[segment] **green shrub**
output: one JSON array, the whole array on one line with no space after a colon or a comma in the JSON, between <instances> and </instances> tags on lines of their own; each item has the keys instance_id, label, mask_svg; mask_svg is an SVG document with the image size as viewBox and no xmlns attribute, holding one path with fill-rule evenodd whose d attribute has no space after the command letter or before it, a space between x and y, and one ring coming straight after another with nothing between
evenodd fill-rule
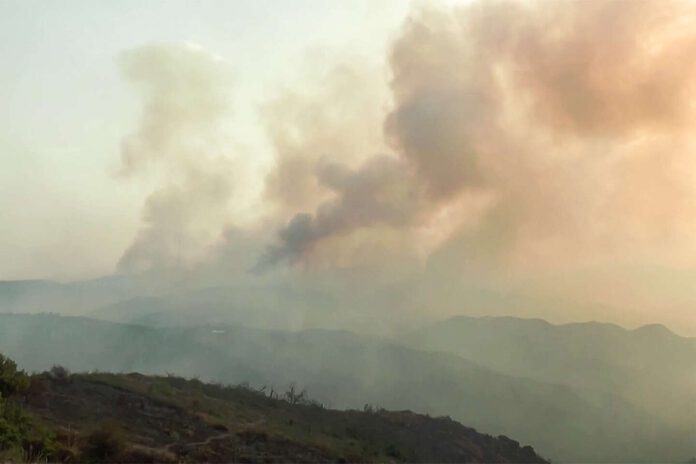
<instances>
[{"instance_id":1,"label":"green shrub","mask_svg":"<svg viewBox=\"0 0 696 464\"><path fill-rule=\"evenodd\" d=\"M31 415L23 410L19 404L10 398L16 394L29 392L30 378L22 371L17 369L16 362L0 354L0 462L9 461L29 462L44 461L50 459L55 459L56 444L54 435L43 426Z\"/></svg>"},{"instance_id":2,"label":"green shrub","mask_svg":"<svg viewBox=\"0 0 696 464\"><path fill-rule=\"evenodd\" d=\"M12 360L0 354L0 396L6 398L12 396L13 394L25 391L29 386L29 379L23 371L17 369L16 363Z\"/></svg>"},{"instance_id":3,"label":"green shrub","mask_svg":"<svg viewBox=\"0 0 696 464\"><path fill-rule=\"evenodd\" d=\"M52 433L36 421L34 417L24 411L17 403L6 400L0 400L0 461L9 460L14 460L23 462L47 460L55 457L56 445L55 439Z\"/></svg>"},{"instance_id":4,"label":"green shrub","mask_svg":"<svg viewBox=\"0 0 696 464\"><path fill-rule=\"evenodd\" d=\"M127 449L127 438L125 433L118 422L108 420L101 423L91 432L86 436L86 444L84 454L86 459L100 462L104 462L117 460Z\"/></svg>"}]
</instances>

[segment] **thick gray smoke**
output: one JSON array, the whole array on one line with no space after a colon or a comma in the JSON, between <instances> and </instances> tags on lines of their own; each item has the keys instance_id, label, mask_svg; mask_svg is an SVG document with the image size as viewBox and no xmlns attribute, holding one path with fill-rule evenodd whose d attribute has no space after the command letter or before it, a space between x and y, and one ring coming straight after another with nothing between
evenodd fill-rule
<instances>
[{"instance_id":1,"label":"thick gray smoke","mask_svg":"<svg viewBox=\"0 0 696 464\"><path fill-rule=\"evenodd\" d=\"M387 226L395 228L406 228L414 223L419 207L420 195L408 183L409 178L401 161L392 157L384 156L371 158L357 170L352 170L341 164L327 161L318 168L317 178L321 186L325 186L335 194L335 198L322 204L314 215L303 213L297 214L279 234L284 245L270 248L262 265L274 264L285 259L295 262L311 251L312 246L323 239L337 235L346 235L360 228L380 226Z\"/></svg>"}]
</instances>

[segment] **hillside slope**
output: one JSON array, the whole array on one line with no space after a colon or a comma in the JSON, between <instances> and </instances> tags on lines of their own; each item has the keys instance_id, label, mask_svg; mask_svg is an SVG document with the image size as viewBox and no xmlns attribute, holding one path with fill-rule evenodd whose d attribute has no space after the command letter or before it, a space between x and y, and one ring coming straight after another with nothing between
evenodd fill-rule
<instances>
[{"instance_id":1,"label":"hillside slope","mask_svg":"<svg viewBox=\"0 0 696 464\"><path fill-rule=\"evenodd\" d=\"M45 374L34 378L43 385L28 399L28 408L58 431L68 454L72 452L77 460L86 457L85 450L91 446L92 458L109 461L138 461L277 462L518 462L545 463L530 446L522 447L510 438L484 435L447 418L433 418L406 411L339 411L326 409L318 404L291 398L296 404L244 387L226 387L173 377L149 377L138 374L119 375L111 374L74 375L57 377ZM102 456L95 456L95 437L98 445L96 451Z\"/></svg>"}]
</instances>

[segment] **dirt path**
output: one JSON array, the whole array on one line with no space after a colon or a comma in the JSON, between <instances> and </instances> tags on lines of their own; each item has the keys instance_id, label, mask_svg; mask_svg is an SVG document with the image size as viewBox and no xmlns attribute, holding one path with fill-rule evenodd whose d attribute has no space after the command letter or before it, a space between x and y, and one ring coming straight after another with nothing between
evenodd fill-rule
<instances>
[{"instance_id":1,"label":"dirt path","mask_svg":"<svg viewBox=\"0 0 696 464\"><path fill-rule=\"evenodd\" d=\"M171 448L175 446L175 445L179 445L185 448L188 447L199 447L209 445L212 441L220 440L233 437L237 433L229 432L226 432L215 435L209 436L205 440L194 442L182 443L178 441L173 442L166 445L162 448L165 452L171 452ZM253 428L258 427L265 423L265 419L262 418L258 420L247 424L246 425L247 428Z\"/></svg>"},{"instance_id":2,"label":"dirt path","mask_svg":"<svg viewBox=\"0 0 696 464\"><path fill-rule=\"evenodd\" d=\"M196 442L192 442L186 443L181 446L186 447L195 447L209 445L213 441L228 438L234 435L231 433L227 432L223 433L217 435L211 436L202 441ZM170 444L165 448L169 449L172 446L176 444L176 442Z\"/></svg>"}]
</instances>

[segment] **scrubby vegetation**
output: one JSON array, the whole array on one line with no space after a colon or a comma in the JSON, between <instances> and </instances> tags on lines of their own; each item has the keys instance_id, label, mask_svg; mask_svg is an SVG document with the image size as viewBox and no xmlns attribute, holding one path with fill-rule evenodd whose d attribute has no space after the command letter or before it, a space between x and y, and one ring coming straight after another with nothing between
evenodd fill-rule
<instances>
[{"instance_id":1,"label":"scrubby vegetation","mask_svg":"<svg viewBox=\"0 0 696 464\"><path fill-rule=\"evenodd\" d=\"M0 395L6 398L16 393L27 389L29 385L29 380L25 373L17 368L16 362L0 354Z\"/></svg>"},{"instance_id":2,"label":"scrubby vegetation","mask_svg":"<svg viewBox=\"0 0 696 464\"><path fill-rule=\"evenodd\" d=\"M60 451L53 433L39 422L34 416L25 411L20 402L22 396L25 400L27 395L34 391L30 377L17 368L16 362L0 354L0 461L20 461L24 462L59 458Z\"/></svg>"},{"instance_id":3,"label":"scrubby vegetation","mask_svg":"<svg viewBox=\"0 0 696 464\"><path fill-rule=\"evenodd\" d=\"M172 376L146 376L138 374L73 374L59 367L31 376L26 375L10 360L3 357L0 377L3 391L0 425L0 461L25 462L199 462L396 462L543 462L530 447L523 447L508 438L483 435L448 418L433 418L407 411L391 412L366 405L364 411L333 411L308 398L307 392L293 384L280 389L273 387L253 388L247 385L228 386Z\"/></svg>"}]
</instances>

